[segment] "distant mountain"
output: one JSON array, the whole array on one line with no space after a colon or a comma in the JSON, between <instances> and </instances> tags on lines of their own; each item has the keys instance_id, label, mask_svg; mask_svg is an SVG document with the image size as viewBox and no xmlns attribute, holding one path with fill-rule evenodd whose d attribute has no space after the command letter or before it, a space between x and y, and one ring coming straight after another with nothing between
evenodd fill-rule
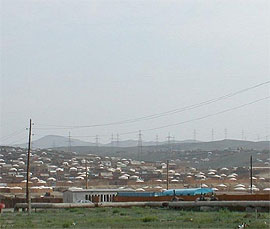
<instances>
[{"instance_id":1,"label":"distant mountain","mask_svg":"<svg viewBox=\"0 0 270 229\"><path fill-rule=\"evenodd\" d=\"M262 141L258 142L226 139L228 140L213 141L209 142L202 142L193 140L175 141L171 141L171 145L174 150L215 150L236 149L241 148L246 149L250 149L265 150L270 149L269 141ZM66 137L55 135L48 135L32 142L32 148L55 148L59 147L63 148L67 148L69 144L69 139ZM113 152L113 148L117 148L128 152L131 151L138 146L138 141L130 139L131 140L125 140L117 142L119 143L114 142L106 144L99 144L100 151L103 151L102 148L104 148L104 153L108 151ZM168 141L160 142L157 146L155 141L146 141L142 143L144 150L157 150L157 147L161 150L167 150L168 146ZM96 144L94 143L83 141L76 139L71 138L71 145L74 151L76 147L89 147L94 150L96 148ZM28 144L24 144L14 145L26 148Z\"/></svg>"},{"instance_id":2,"label":"distant mountain","mask_svg":"<svg viewBox=\"0 0 270 229\"><path fill-rule=\"evenodd\" d=\"M32 147L35 148L49 148L64 147L68 147L69 143L69 141L68 137L65 137L57 135L48 135L32 142ZM134 140L130 139L129 140L125 140L117 142L115 141L111 143L105 144L99 144L99 146L110 147L114 146L123 147L134 147L138 146L138 140ZM94 143L83 141L77 139L71 138L71 145L72 147L81 146L96 146L96 144ZM172 141L172 144L193 143L197 143L200 141L189 140L185 140L183 141ZM157 142L151 141L143 141L143 146L155 146ZM22 147L25 148L27 147L27 143L23 143L25 144L17 144L16 146ZM166 141L164 142L159 142L159 145L163 145L169 143Z\"/></svg>"},{"instance_id":3,"label":"distant mountain","mask_svg":"<svg viewBox=\"0 0 270 229\"><path fill-rule=\"evenodd\" d=\"M219 140L221 141L190 143L176 143L169 146L168 144L164 144L148 146L143 145L142 151L139 155L138 146L128 147L116 147L102 146L98 147L84 146L72 147L72 151L81 154L87 154L89 153L104 156L110 156L136 159L148 161L159 161L174 160L178 159L182 160L186 160L185 156L190 158L187 159L196 166L207 166L205 167L215 166L219 167L224 166L224 162L228 166L242 166L248 164L249 156L254 153L258 152L262 152L263 157L269 158L270 142L268 141L262 141L258 142L234 140ZM211 160L211 161L198 164L194 164L194 157L202 159L207 157L209 151L216 152L213 154L219 154L215 161ZM61 148L57 148L59 150L67 151L66 146ZM186 155L184 151L189 151Z\"/></svg>"},{"instance_id":4,"label":"distant mountain","mask_svg":"<svg viewBox=\"0 0 270 229\"><path fill-rule=\"evenodd\" d=\"M246 149L269 150L270 148L269 141L261 141L257 142L251 141L235 140L231 139L226 139L224 140L207 142L189 143L183 143L178 145L177 143L176 147L177 149L186 150L198 150L196 149L205 150L218 150L235 149L239 149L241 148Z\"/></svg>"},{"instance_id":5,"label":"distant mountain","mask_svg":"<svg viewBox=\"0 0 270 229\"><path fill-rule=\"evenodd\" d=\"M117 142L118 141L114 141L111 143L106 144L105 146L111 146L126 147L133 147L138 145L138 140L134 140L130 139L129 140L125 140Z\"/></svg>"},{"instance_id":6,"label":"distant mountain","mask_svg":"<svg viewBox=\"0 0 270 229\"><path fill-rule=\"evenodd\" d=\"M119 141L118 143L115 141L111 143L109 143L103 146L109 146L128 147L134 147L138 146L138 140L134 140L131 139L127 140ZM201 141L191 140L184 140L182 141L171 141L172 144L192 143L198 143ZM156 146L157 144L157 142L153 141L143 141L143 146ZM166 141L162 142L158 142L158 145L165 145L169 143Z\"/></svg>"},{"instance_id":7,"label":"distant mountain","mask_svg":"<svg viewBox=\"0 0 270 229\"><path fill-rule=\"evenodd\" d=\"M32 143L32 147L35 148L47 148L64 147L68 147L69 143L69 138L61 136L55 135L48 135L36 140L35 139ZM95 144L93 143L83 141L76 139L71 138L70 140L71 142L71 146L95 146ZM27 146L26 142L25 144L20 144L15 146L25 147Z\"/></svg>"},{"instance_id":8,"label":"distant mountain","mask_svg":"<svg viewBox=\"0 0 270 229\"><path fill-rule=\"evenodd\" d=\"M171 142L175 144L192 143L202 143L202 141L195 140L191 139L186 139L188 140L176 141ZM168 142L165 142L166 145Z\"/></svg>"}]
</instances>

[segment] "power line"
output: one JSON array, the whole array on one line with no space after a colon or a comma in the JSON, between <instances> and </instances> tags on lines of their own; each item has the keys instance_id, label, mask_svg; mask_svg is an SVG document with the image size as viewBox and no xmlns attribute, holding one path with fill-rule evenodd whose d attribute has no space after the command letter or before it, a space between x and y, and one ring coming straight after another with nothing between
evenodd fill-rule
<instances>
[{"instance_id":1,"label":"power line","mask_svg":"<svg viewBox=\"0 0 270 229\"><path fill-rule=\"evenodd\" d=\"M22 143L20 142L27 137L24 136L18 139L18 140L7 143L4 145L13 145L18 143ZM26 144L27 146L27 143L23 143Z\"/></svg>"},{"instance_id":2,"label":"power line","mask_svg":"<svg viewBox=\"0 0 270 229\"><path fill-rule=\"evenodd\" d=\"M2 141L4 141L8 140L8 139L18 135L24 132L25 132L26 128L21 128L23 129L20 129L8 135L0 137L1 142Z\"/></svg>"},{"instance_id":3,"label":"power line","mask_svg":"<svg viewBox=\"0 0 270 229\"><path fill-rule=\"evenodd\" d=\"M248 103L242 104L241 105L230 108L214 113L203 116L196 118L180 122L166 125L161 126L147 129L142 129L140 130L145 132L149 131L152 131L166 128L170 127L175 126L186 124L192 122L197 121L211 117L212 117L225 113L232 111L237 110L244 107L257 103L261 101L266 100L270 98L270 96L268 96L266 97L252 101ZM137 131L131 131L127 132L119 133L117 135L117 146L119 143L119 136L122 135L122 136L124 135L135 134L139 132ZM72 136L75 137L90 137L88 136ZM98 135L100 136L104 136L108 137L110 135ZM212 133L212 139L214 136L213 131Z\"/></svg>"},{"instance_id":4,"label":"power line","mask_svg":"<svg viewBox=\"0 0 270 229\"><path fill-rule=\"evenodd\" d=\"M152 131L166 128L170 127L175 126L186 124L192 122L202 120L207 118L212 117L225 113L232 111L237 110L244 107L257 103L261 101L266 100L270 98L270 96L265 97L248 103L243 104L227 109L214 113L203 116L197 118L191 119L184 121L172 124L165 125L157 127L146 129L144 129L140 130L145 132L149 131ZM138 133L138 131L130 131L128 132L118 133L117 136L118 141L117 141L119 144L119 136L134 134ZM212 137L214 140L214 129L212 132ZM75 137L89 137L87 136L72 136ZM106 136L108 137L110 135L103 135L102 136Z\"/></svg>"},{"instance_id":5,"label":"power line","mask_svg":"<svg viewBox=\"0 0 270 229\"><path fill-rule=\"evenodd\" d=\"M270 98L270 96L268 96L263 98L244 104L231 108L218 112L211 114L196 118L185 121L180 122L172 124L170 124L153 128L148 129L144 129L141 131L149 131L161 129L173 126L175 126L188 123L191 122L200 120L215 116L221 114L231 111L239 109L246 106L251 105L258 102L265 100ZM133 133L135 132L128 132L126 133L122 133L121 135Z\"/></svg>"},{"instance_id":6,"label":"power line","mask_svg":"<svg viewBox=\"0 0 270 229\"><path fill-rule=\"evenodd\" d=\"M128 119L125 120L108 123L98 124L89 125L71 126L52 125L48 125L40 124L40 126L45 126L50 127L52 128L37 128L40 129L69 129L88 128L99 127L115 125L119 125L136 122L141 121L149 120L158 118L186 111L194 109L217 102L224 99L230 98L237 95L248 91L259 87L270 83L270 81L267 81L262 83L231 93L212 99L195 104L180 108L178 108L160 113L144 116L138 118Z\"/></svg>"}]
</instances>

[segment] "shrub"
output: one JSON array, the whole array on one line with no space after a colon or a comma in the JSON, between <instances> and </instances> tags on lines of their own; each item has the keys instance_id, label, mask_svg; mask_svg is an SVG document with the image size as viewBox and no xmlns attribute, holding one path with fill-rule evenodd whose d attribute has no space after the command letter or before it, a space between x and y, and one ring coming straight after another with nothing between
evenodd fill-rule
<instances>
[{"instance_id":1,"label":"shrub","mask_svg":"<svg viewBox=\"0 0 270 229\"><path fill-rule=\"evenodd\" d=\"M69 212L78 212L81 211L77 208L71 208L70 207Z\"/></svg>"},{"instance_id":2,"label":"shrub","mask_svg":"<svg viewBox=\"0 0 270 229\"><path fill-rule=\"evenodd\" d=\"M141 220L144 222L151 222L156 221L159 219L157 217L153 216L145 216L147 217L143 217Z\"/></svg>"},{"instance_id":3,"label":"shrub","mask_svg":"<svg viewBox=\"0 0 270 229\"><path fill-rule=\"evenodd\" d=\"M70 223L66 223L68 222L64 223L63 223L62 227L65 228L69 228L70 227Z\"/></svg>"},{"instance_id":4,"label":"shrub","mask_svg":"<svg viewBox=\"0 0 270 229\"><path fill-rule=\"evenodd\" d=\"M120 212L120 210L119 209L115 209L111 212L114 214L116 214Z\"/></svg>"}]
</instances>

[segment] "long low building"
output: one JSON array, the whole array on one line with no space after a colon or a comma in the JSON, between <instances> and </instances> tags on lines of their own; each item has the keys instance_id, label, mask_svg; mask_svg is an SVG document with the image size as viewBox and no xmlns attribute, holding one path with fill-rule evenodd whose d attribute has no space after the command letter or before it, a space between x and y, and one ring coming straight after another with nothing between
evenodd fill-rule
<instances>
[{"instance_id":1,"label":"long low building","mask_svg":"<svg viewBox=\"0 0 270 229\"><path fill-rule=\"evenodd\" d=\"M115 196L128 197L147 197L170 196L193 196L202 194L206 194L213 193L213 189L209 188L195 188L193 189L173 189L167 190L163 192L135 192L134 190L130 189L74 189L70 189L68 190L63 193L63 202L66 203L76 203L80 201L85 202L83 201L100 202L113 202Z\"/></svg>"},{"instance_id":2,"label":"long low building","mask_svg":"<svg viewBox=\"0 0 270 229\"><path fill-rule=\"evenodd\" d=\"M75 203L82 200L88 200L92 202L112 202L114 197L120 192L124 190L122 189L70 189L63 192L63 202L66 203ZM135 191L131 189L126 189L123 191L128 192L134 191L133 192Z\"/></svg>"}]
</instances>

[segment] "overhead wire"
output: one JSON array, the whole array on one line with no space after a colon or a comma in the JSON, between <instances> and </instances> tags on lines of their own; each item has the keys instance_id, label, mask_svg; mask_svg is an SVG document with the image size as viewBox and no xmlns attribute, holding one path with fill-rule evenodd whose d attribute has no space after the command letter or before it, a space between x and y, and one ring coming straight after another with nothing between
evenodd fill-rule
<instances>
[{"instance_id":1,"label":"overhead wire","mask_svg":"<svg viewBox=\"0 0 270 229\"><path fill-rule=\"evenodd\" d=\"M196 118L176 123L170 124L152 128L144 129L142 129L140 130L144 132L151 131L167 128L169 127L181 125L192 122L197 121L211 117L225 113L231 111L239 109L259 102L270 98L270 96L268 96L266 97L252 101L248 103L243 104L230 108L224 110L211 114L210 114ZM132 131L120 133L118 134L122 136L125 135L134 134L138 133L138 130L134 131ZM23 131L17 131L5 137L13 137L22 133L25 129L25 127ZM10 143L8 143L8 145L13 144L20 141L26 137L24 135L24 137ZM96 137L96 135L86 136L77 136L75 135L71 137ZM111 135L106 135L106 134L104 135L100 135L98 136L107 137Z\"/></svg>"},{"instance_id":2,"label":"overhead wire","mask_svg":"<svg viewBox=\"0 0 270 229\"><path fill-rule=\"evenodd\" d=\"M18 135L25 131L26 129L27 128L23 128L21 129L16 131L8 135L0 137L0 141L4 141L8 140L8 139Z\"/></svg>"},{"instance_id":3,"label":"overhead wire","mask_svg":"<svg viewBox=\"0 0 270 229\"><path fill-rule=\"evenodd\" d=\"M142 121L154 119L174 114L182 112L191 110L207 105L223 100L254 89L270 83L270 81L267 81L262 83L231 93L212 99L195 104L187 106L180 108L178 108L163 112L150 115L148 115L136 118L113 122L100 124L84 125L74 125L68 126L58 125L54 125L38 124L40 127L34 128L41 130L41 129L45 130L56 129L73 129L86 128L101 127L115 125L120 125L132 123Z\"/></svg>"},{"instance_id":4,"label":"overhead wire","mask_svg":"<svg viewBox=\"0 0 270 229\"><path fill-rule=\"evenodd\" d=\"M13 145L19 143L24 139L27 140L27 136L23 136L23 137L18 138L20 139L14 140L13 141L3 144L6 145Z\"/></svg>"},{"instance_id":5,"label":"overhead wire","mask_svg":"<svg viewBox=\"0 0 270 229\"><path fill-rule=\"evenodd\" d=\"M197 121L211 117L225 113L245 107L259 102L270 98L270 96L268 96L266 97L252 101L248 103L243 104L230 108L224 110L211 114L210 114L196 118L176 123L165 125L153 128L145 129L141 129L141 131L145 132L150 131L162 129L174 126L176 126L192 122ZM118 134L122 136L125 135L134 134L138 133L138 130L134 131L132 131L121 133ZM91 136L71 136L74 137L93 137ZM107 137L111 135L98 135L101 136L105 136Z\"/></svg>"}]
</instances>

